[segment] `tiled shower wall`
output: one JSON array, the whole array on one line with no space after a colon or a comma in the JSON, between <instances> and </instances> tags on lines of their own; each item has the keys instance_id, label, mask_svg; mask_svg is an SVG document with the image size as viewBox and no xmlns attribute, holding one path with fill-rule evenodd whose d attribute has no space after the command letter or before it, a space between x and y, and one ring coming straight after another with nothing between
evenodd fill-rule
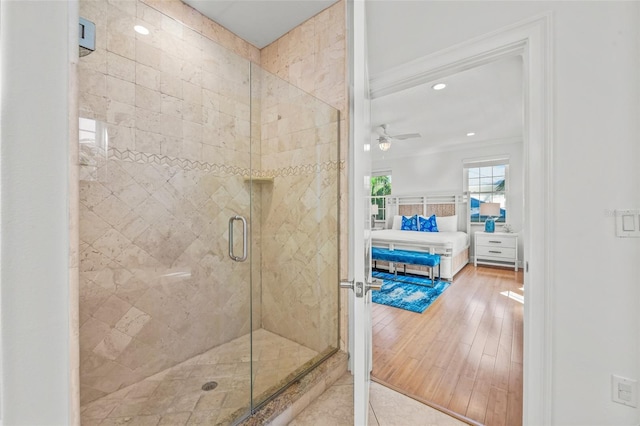
<instances>
[{"instance_id":1,"label":"tiled shower wall","mask_svg":"<svg viewBox=\"0 0 640 426\"><path fill-rule=\"evenodd\" d=\"M262 161L263 173L274 177L272 184L262 185L262 325L265 329L293 340L318 352L337 347L338 339L338 266L336 261L338 252L338 176L339 172L338 149L338 111L328 105L291 86L286 81L262 71Z\"/></svg>"},{"instance_id":2,"label":"tiled shower wall","mask_svg":"<svg viewBox=\"0 0 640 426\"><path fill-rule=\"evenodd\" d=\"M250 168L250 61L235 54L139 1L81 1L79 14L97 24L97 50L79 61L80 116L108 122L109 143L108 160L97 173L98 179L80 181L80 351L81 403L86 403L250 331L250 264L228 262L228 218L235 213L249 216L249 185L242 180ZM184 12L183 19L197 20L191 9L176 2L161 2ZM141 23L152 31L147 37L132 32L134 24ZM254 327L260 327L259 303L254 303ZM259 285L254 288L255 302L260 302ZM202 32L215 26L201 24ZM259 220L252 230L259 235ZM253 210L259 216L259 199Z\"/></svg>"},{"instance_id":3,"label":"tiled shower wall","mask_svg":"<svg viewBox=\"0 0 640 426\"><path fill-rule=\"evenodd\" d=\"M340 169L340 214L339 221L341 228L339 245L340 249L340 277L348 277L348 196L347 161L349 124L348 107L346 6L346 0L339 0L333 5L313 17L261 50L261 66L266 70L293 84L340 111L340 149L339 153ZM340 309L340 347L345 350L347 346L347 300L348 290L343 290Z\"/></svg>"},{"instance_id":4,"label":"tiled shower wall","mask_svg":"<svg viewBox=\"0 0 640 426\"><path fill-rule=\"evenodd\" d=\"M98 179L80 181L80 351L82 403L86 403L249 331L249 306L252 298L253 329L263 327L320 351L336 344L336 287L326 285L336 281L335 238L337 190L336 118L328 107L285 85L279 88L285 96L271 90L280 84L276 78L266 76L259 87L263 103L250 103L248 59L259 62L258 50L178 1L150 0L143 1L81 1L81 15L97 24L97 51L79 61L80 115L108 123L109 143L108 159L97 174ZM227 219L237 213L251 216L253 271L245 264L230 263L227 258ZM242 178L249 173L249 143L254 151L250 166L275 180L254 191L249 207L249 186ZM152 32L147 38L132 33L133 24L143 22ZM261 131L272 132L276 127L280 134L261 137ZM160 13L155 8L181 20L187 27ZM208 40L215 40L243 57L238 56ZM249 293L250 272L253 280L253 294ZM269 103L278 97L281 105Z\"/></svg>"}]
</instances>

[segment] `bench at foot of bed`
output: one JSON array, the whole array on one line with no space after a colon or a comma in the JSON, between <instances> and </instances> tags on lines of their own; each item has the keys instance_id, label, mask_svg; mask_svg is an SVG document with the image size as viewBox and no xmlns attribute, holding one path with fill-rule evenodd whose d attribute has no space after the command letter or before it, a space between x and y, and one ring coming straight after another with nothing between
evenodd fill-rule
<instances>
[{"instance_id":1,"label":"bench at foot of bed","mask_svg":"<svg viewBox=\"0 0 640 426\"><path fill-rule=\"evenodd\" d=\"M392 250L376 247L372 247L372 259L375 260L385 261L404 264L406 269L407 264L424 266L430 268L430 278L433 284L434 282L434 268L438 267L438 280L440 280L440 263L441 257L437 254L432 254L424 252L419 252L404 250ZM397 268L394 269L397 275Z\"/></svg>"}]
</instances>

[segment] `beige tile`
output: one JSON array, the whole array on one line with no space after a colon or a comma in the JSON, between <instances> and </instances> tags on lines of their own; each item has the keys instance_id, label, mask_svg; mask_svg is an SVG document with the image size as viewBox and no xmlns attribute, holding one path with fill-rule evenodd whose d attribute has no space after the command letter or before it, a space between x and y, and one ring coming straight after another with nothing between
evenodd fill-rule
<instances>
[{"instance_id":1,"label":"beige tile","mask_svg":"<svg viewBox=\"0 0 640 426\"><path fill-rule=\"evenodd\" d=\"M169 413L162 415L160 422L157 424L160 426L179 426L186 425L192 413L190 412L174 413Z\"/></svg>"},{"instance_id":2,"label":"beige tile","mask_svg":"<svg viewBox=\"0 0 640 426\"><path fill-rule=\"evenodd\" d=\"M160 76L160 90L162 93L182 99L182 81L180 77L172 75L168 73L162 73Z\"/></svg>"},{"instance_id":3,"label":"beige tile","mask_svg":"<svg viewBox=\"0 0 640 426\"><path fill-rule=\"evenodd\" d=\"M126 395L127 400L129 398L150 397L159 385L159 381L150 380L146 380L133 385L132 385Z\"/></svg>"},{"instance_id":4,"label":"beige tile","mask_svg":"<svg viewBox=\"0 0 640 426\"><path fill-rule=\"evenodd\" d=\"M109 418L104 420L100 425L111 426L125 425L146 426L156 426L160 420L160 416L156 415L146 415L144 416L127 417L113 418Z\"/></svg>"},{"instance_id":5,"label":"beige tile","mask_svg":"<svg viewBox=\"0 0 640 426\"><path fill-rule=\"evenodd\" d=\"M161 111L162 102L161 93L157 90L150 89L144 86L140 85L135 85L135 106L148 110L157 112Z\"/></svg>"},{"instance_id":6,"label":"beige tile","mask_svg":"<svg viewBox=\"0 0 640 426\"><path fill-rule=\"evenodd\" d=\"M92 351L102 340L109 332L111 328L108 324L90 317L80 328L80 347L82 351Z\"/></svg>"},{"instance_id":7,"label":"beige tile","mask_svg":"<svg viewBox=\"0 0 640 426\"><path fill-rule=\"evenodd\" d=\"M124 316L131 307L130 304L114 295L112 295L97 309L93 315L94 318L112 327Z\"/></svg>"},{"instance_id":8,"label":"beige tile","mask_svg":"<svg viewBox=\"0 0 640 426\"><path fill-rule=\"evenodd\" d=\"M129 59L135 60L136 56L136 43L135 36L131 35L126 35L122 33L109 30L107 33L107 47L108 51ZM128 28L133 28L133 23L132 26Z\"/></svg>"},{"instance_id":9,"label":"beige tile","mask_svg":"<svg viewBox=\"0 0 640 426\"><path fill-rule=\"evenodd\" d=\"M145 200L150 197L150 194L139 184L134 180L132 178L130 181L124 184L118 189L114 189L114 194L128 206L132 209L136 207ZM119 230L123 230L120 227Z\"/></svg>"},{"instance_id":10,"label":"beige tile","mask_svg":"<svg viewBox=\"0 0 640 426\"><path fill-rule=\"evenodd\" d=\"M370 401L369 424L383 426L408 425L451 426L466 424L421 403L376 383L372 382L370 389ZM295 426L323 424L322 422L339 425L346 425L353 424L353 380L350 372L341 377L334 385L316 399L289 424Z\"/></svg>"},{"instance_id":11,"label":"beige tile","mask_svg":"<svg viewBox=\"0 0 640 426\"><path fill-rule=\"evenodd\" d=\"M162 93L161 94L161 113L177 117L182 118L182 99L178 98Z\"/></svg>"},{"instance_id":12,"label":"beige tile","mask_svg":"<svg viewBox=\"0 0 640 426\"><path fill-rule=\"evenodd\" d=\"M122 400L117 407L110 412L109 417L112 418L116 418L133 416L137 416L141 411L147 402L147 398L127 398L126 400Z\"/></svg>"},{"instance_id":13,"label":"beige tile","mask_svg":"<svg viewBox=\"0 0 640 426\"><path fill-rule=\"evenodd\" d=\"M381 426L399 424L434 425L440 426L443 425L449 426L464 425L466 424L417 401L403 395L376 383L371 382L370 404L375 414L376 418Z\"/></svg>"},{"instance_id":14,"label":"beige tile","mask_svg":"<svg viewBox=\"0 0 640 426\"><path fill-rule=\"evenodd\" d=\"M292 426L317 425L322 423L336 425L353 425L353 387L348 385L336 386L334 385L326 391L297 416L290 424Z\"/></svg>"},{"instance_id":15,"label":"beige tile","mask_svg":"<svg viewBox=\"0 0 640 426\"><path fill-rule=\"evenodd\" d=\"M160 115L160 130L162 134L170 137L179 138L183 136L183 120L179 117L173 116L165 114Z\"/></svg>"},{"instance_id":16,"label":"beige tile","mask_svg":"<svg viewBox=\"0 0 640 426\"><path fill-rule=\"evenodd\" d=\"M105 339L96 346L93 351L97 354L111 360L115 360L124 350L131 341L131 338L118 330L112 329Z\"/></svg>"},{"instance_id":17,"label":"beige tile","mask_svg":"<svg viewBox=\"0 0 640 426\"><path fill-rule=\"evenodd\" d=\"M135 83L142 86L155 91L160 91L161 72L157 70L148 66L139 63L135 65Z\"/></svg>"},{"instance_id":18,"label":"beige tile","mask_svg":"<svg viewBox=\"0 0 640 426\"><path fill-rule=\"evenodd\" d=\"M116 126L129 127L135 127L136 115L136 108L132 104L128 104L116 101L114 98L107 101L107 122Z\"/></svg>"},{"instance_id":19,"label":"beige tile","mask_svg":"<svg viewBox=\"0 0 640 426\"><path fill-rule=\"evenodd\" d=\"M110 259L115 259L131 242L119 232L112 228L108 230L92 244L93 248L106 257Z\"/></svg>"},{"instance_id":20,"label":"beige tile","mask_svg":"<svg viewBox=\"0 0 640 426\"><path fill-rule=\"evenodd\" d=\"M215 390L202 394L193 411L204 411L211 412L209 411L219 410L225 400L227 393L222 391Z\"/></svg>"},{"instance_id":21,"label":"beige tile","mask_svg":"<svg viewBox=\"0 0 640 426\"><path fill-rule=\"evenodd\" d=\"M117 329L130 336L135 337L138 333L151 318L150 316L145 313L134 307L131 307L126 313L115 325L116 329Z\"/></svg>"},{"instance_id":22,"label":"beige tile","mask_svg":"<svg viewBox=\"0 0 640 426\"><path fill-rule=\"evenodd\" d=\"M177 37L183 37L183 26L179 22L172 18L163 14L161 22L161 28L163 31L173 35Z\"/></svg>"},{"instance_id":23,"label":"beige tile","mask_svg":"<svg viewBox=\"0 0 640 426\"><path fill-rule=\"evenodd\" d=\"M91 244L105 233L111 226L94 213L87 207L82 204L80 206L80 217L79 226L81 233L81 237L82 241Z\"/></svg>"},{"instance_id":24,"label":"beige tile","mask_svg":"<svg viewBox=\"0 0 640 426\"><path fill-rule=\"evenodd\" d=\"M106 60L107 66L107 74L131 82L135 82L136 74L136 63L132 60L108 51Z\"/></svg>"},{"instance_id":25,"label":"beige tile","mask_svg":"<svg viewBox=\"0 0 640 426\"><path fill-rule=\"evenodd\" d=\"M192 413L186 425L208 425L217 424L217 421L220 416L220 412L217 410L213 411L204 411L196 412Z\"/></svg>"},{"instance_id":26,"label":"beige tile","mask_svg":"<svg viewBox=\"0 0 640 426\"><path fill-rule=\"evenodd\" d=\"M191 103L183 102L182 107L182 115L184 120L187 121L199 124L202 124L203 120L203 109L201 103Z\"/></svg>"},{"instance_id":27,"label":"beige tile","mask_svg":"<svg viewBox=\"0 0 640 426\"><path fill-rule=\"evenodd\" d=\"M136 40L136 61L141 64L148 66L154 69L160 69L161 60L162 56L162 50L145 42L145 40Z\"/></svg>"},{"instance_id":28,"label":"beige tile","mask_svg":"<svg viewBox=\"0 0 640 426\"><path fill-rule=\"evenodd\" d=\"M183 98L185 102L195 104L202 105L202 86L193 84L185 81L183 81Z\"/></svg>"},{"instance_id":29,"label":"beige tile","mask_svg":"<svg viewBox=\"0 0 640 426\"><path fill-rule=\"evenodd\" d=\"M143 2L137 2L136 16L144 21L157 27L160 27L165 16L161 12L154 8L149 6Z\"/></svg>"},{"instance_id":30,"label":"beige tile","mask_svg":"<svg viewBox=\"0 0 640 426\"><path fill-rule=\"evenodd\" d=\"M106 121L107 115L107 98L100 96L94 95L84 92L80 92L79 97L79 112L80 116L97 120Z\"/></svg>"},{"instance_id":31,"label":"beige tile","mask_svg":"<svg viewBox=\"0 0 640 426\"><path fill-rule=\"evenodd\" d=\"M187 141L194 143L202 143L203 135L202 125L188 121L183 121L182 125L183 127L183 133L182 137Z\"/></svg>"},{"instance_id":32,"label":"beige tile","mask_svg":"<svg viewBox=\"0 0 640 426\"><path fill-rule=\"evenodd\" d=\"M105 97L107 93L106 78L105 74L87 67L82 63L80 63L78 73L79 93L84 93L91 94L96 96Z\"/></svg>"},{"instance_id":33,"label":"beige tile","mask_svg":"<svg viewBox=\"0 0 640 426\"><path fill-rule=\"evenodd\" d=\"M136 108L136 128L142 131L152 133L161 133L162 116L160 112L151 111L143 108ZM140 136L137 134L136 139Z\"/></svg>"},{"instance_id":34,"label":"beige tile","mask_svg":"<svg viewBox=\"0 0 640 426\"><path fill-rule=\"evenodd\" d=\"M136 16L136 3L129 0L108 0L109 10L109 14L113 15L117 12L119 12L129 16Z\"/></svg>"},{"instance_id":35,"label":"beige tile","mask_svg":"<svg viewBox=\"0 0 640 426\"><path fill-rule=\"evenodd\" d=\"M130 149L130 150L134 149L135 145L135 131L132 127L113 125L109 125L108 128L109 146L117 148L123 150Z\"/></svg>"}]
</instances>

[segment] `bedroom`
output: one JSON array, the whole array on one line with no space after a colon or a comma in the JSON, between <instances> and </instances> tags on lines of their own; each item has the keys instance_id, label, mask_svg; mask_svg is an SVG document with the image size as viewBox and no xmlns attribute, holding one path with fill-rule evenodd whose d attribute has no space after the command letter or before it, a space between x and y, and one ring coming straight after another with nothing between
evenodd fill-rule
<instances>
[{"instance_id":1,"label":"bedroom","mask_svg":"<svg viewBox=\"0 0 640 426\"><path fill-rule=\"evenodd\" d=\"M476 315L473 331L460 332L481 334L491 320L479 310L469 310L470 303L480 303L489 310L497 303L510 319L498 324L491 324L494 335L487 344L502 348L504 342L516 341L512 331L522 334L522 322L511 323L511 309L522 312L522 278L524 201L522 64L520 56L512 56L408 89L378 96L372 100L372 176L390 176L391 197L385 201L400 202L401 206L381 205L375 218L374 228L393 228L393 215L433 214L443 198L470 190L469 177L482 166L505 171L504 199L481 199L501 203L501 213L507 217L496 220L496 231L501 232L506 222L517 236L517 265L521 272L515 272L514 267L496 268L485 266L474 268L474 233L484 230L484 218L477 217L477 195L472 194L456 206L458 230L468 233L468 265L455 261L453 267L443 264L442 278L453 281L450 288L424 314L419 314L374 304L374 364L373 377L406 393L443 407L473 420L493 425L496 417L515 419L522 408L522 395L509 394L492 385L485 396L478 379L480 358L473 338L440 348L456 359L452 368L443 368L442 359L424 354L431 351L417 349L422 345L431 345L430 337L417 324ZM380 124L387 124L386 132L391 135L419 133L420 137L390 141L392 145L385 151L379 148ZM426 340L410 349L399 347L421 334ZM463 286L492 288L483 294L474 288L463 290ZM504 370L494 358L488 357L496 371ZM496 399L505 398L504 408L495 409ZM395 368L400 364L413 363L421 368ZM395 335L390 338L389 323L397 329ZM434 89L435 83L446 83L443 90ZM444 306L454 306L459 312L445 311ZM422 202L435 204L422 211ZM379 231L373 231L374 247ZM511 356L522 357L517 348ZM417 200L414 206L406 206L413 199ZM443 263L447 263L447 255L443 253ZM506 398L510 398L511 407L507 407ZM485 348L480 354L492 353ZM418 272L409 265L406 270ZM430 366L429 361L442 364ZM466 219L472 214L472 224ZM468 366L475 363L475 369Z\"/></svg>"}]
</instances>

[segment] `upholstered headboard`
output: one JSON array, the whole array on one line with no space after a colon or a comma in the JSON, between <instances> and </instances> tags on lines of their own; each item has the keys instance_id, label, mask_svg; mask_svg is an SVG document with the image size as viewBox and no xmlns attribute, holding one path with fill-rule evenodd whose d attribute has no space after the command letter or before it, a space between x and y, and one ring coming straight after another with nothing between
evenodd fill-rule
<instances>
[{"instance_id":1,"label":"upholstered headboard","mask_svg":"<svg viewBox=\"0 0 640 426\"><path fill-rule=\"evenodd\" d=\"M387 224L387 228L390 228L393 221L393 216L398 215L411 216L416 215L430 216L434 214L441 217L458 215L458 230L465 232L469 232L470 213L469 202L469 198L467 194L438 194L436 195L404 196L392 197L387 197L386 204Z\"/></svg>"},{"instance_id":2,"label":"upholstered headboard","mask_svg":"<svg viewBox=\"0 0 640 426\"><path fill-rule=\"evenodd\" d=\"M434 215L443 217L446 216L452 216L456 214L455 204L412 204L402 205L402 204L398 206L398 214L406 216L412 216L418 214L418 215L429 216Z\"/></svg>"}]
</instances>

